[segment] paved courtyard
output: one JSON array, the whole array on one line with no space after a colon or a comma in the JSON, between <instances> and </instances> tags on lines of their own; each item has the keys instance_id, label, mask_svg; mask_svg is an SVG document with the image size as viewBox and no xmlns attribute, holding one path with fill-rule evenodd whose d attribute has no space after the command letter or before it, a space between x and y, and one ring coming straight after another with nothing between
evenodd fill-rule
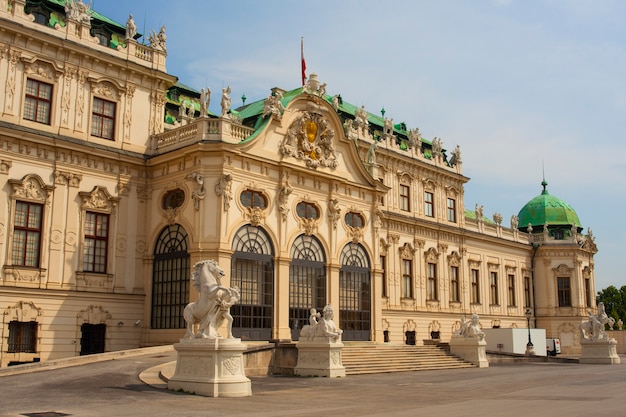
<instances>
[{"instance_id":1,"label":"paved courtyard","mask_svg":"<svg viewBox=\"0 0 626 417\"><path fill-rule=\"evenodd\" d=\"M573 363L522 363L493 365L488 368L413 372L352 376L337 379L285 377L251 377L253 396L244 398L210 398L168 391L157 377L159 368L175 359L175 353L169 351L133 356L114 357L106 361L12 374L0 373L0 417L111 416L269 416L443 416L447 417L488 416L580 416L599 415L626 416L626 358L618 365L584 365Z\"/></svg>"}]
</instances>

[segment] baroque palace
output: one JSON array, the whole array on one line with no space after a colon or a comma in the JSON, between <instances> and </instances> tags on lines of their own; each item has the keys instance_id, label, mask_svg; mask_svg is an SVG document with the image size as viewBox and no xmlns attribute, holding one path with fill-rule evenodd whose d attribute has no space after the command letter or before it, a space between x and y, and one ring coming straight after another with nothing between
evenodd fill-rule
<instances>
[{"instance_id":1,"label":"baroque palace","mask_svg":"<svg viewBox=\"0 0 626 417\"><path fill-rule=\"evenodd\" d=\"M585 233L573 208L544 189L504 225L500 214L485 218L482 207L465 209L461 149L446 150L440 138L422 139L418 129L373 114L326 91L327 87L312 73L304 86L289 90L273 87L266 98L231 109L230 88L221 90L221 115L208 112L209 92L188 88L167 72L165 27L141 41L131 17L125 25L112 21L78 0L0 0L0 196L0 366L176 342L184 333L183 307L197 296L190 282L190 270L197 261L214 258L227 273L223 283L241 288L241 303L232 308L234 335L244 340L281 341L297 340L300 328L308 321L310 308L335 307L338 324L344 331L344 340L420 344L425 339L449 340L463 316L479 313L482 327L526 328L526 309L532 312L531 326L546 329L547 336L560 338L564 353L580 352L579 325L595 307L594 266L595 240Z\"/></svg>"}]
</instances>

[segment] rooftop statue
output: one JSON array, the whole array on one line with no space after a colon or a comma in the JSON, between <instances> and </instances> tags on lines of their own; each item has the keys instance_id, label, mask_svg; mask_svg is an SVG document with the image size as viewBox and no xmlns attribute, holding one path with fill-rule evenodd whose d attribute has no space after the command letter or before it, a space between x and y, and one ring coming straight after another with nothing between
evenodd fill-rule
<instances>
[{"instance_id":1,"label":"rooftop statue","mask_svg":"<svg viewBox=\"0 0 626 417\"><path fill-rule=\"evenodd\" d=\"M130 39L134 39L135 36L137 32L137 28L135 23L133 19L133 15L131 13L126 23L126 27L125 38L126 40Z\"/></svg>"},{"instance_id":2,"label":"rooftop statue","mask_svg":"<svg viewBox=\"0 0 626 417\"><path fill-rule=\"evenodd\" d=\"M190 303L186 306L183 313L187 328L184 339L201 338L220 338L218 329L226 319L227 321L227 338L233 338L232 331L233 318L230 313L230 307L240 301L240 291L237 287L230 288L221 285L221 277L226 276L215 260L204 260L194 264L191 277L192 282L199 295L198 300Z\"/></svg>"},{"instance_id":3,"label":"rooftop statue","mask_svg":"<svg viewBox=\"0 0 626 417\"><path fill-rule=\"evenodd\" d=\"M581 338L583 339L595 341L600 340L607 340L608 336L604 329L605 324L609 322L609 318L605 311L605 307L603 301L597 304L597 314L594 314L590 309L589 314L589 318L587 322L583 322L580 326Z\"/></svg>"},{"instance_id":4,"label":"rooftop statue","mask_svg":"<svg viewBox=\"0 0 626 417\"><path fill-rule=\"evenodd\" d=\"M152 32L149 37L150 46L154 48L161 49L165 52L166 52L166 36L165 31L166 27L162 26L158 34L152 31Z\"/></svg>"},{"instance_id":5,"label":"rooftop statue","mask_svg":"<svg viewBox=\"0 0 626 417\"><path fill-rule=\"evenodd\" d=\"M80 0L76 1L72 0L67 0L65 6L65 10L67 18L78 21L80 23L84 23L89 24L91 21L91 16L89 13L92 4L86 5Z\"/></svg>"},{"instance_id":6,"label":"rooftop statue","mask_svg":"<svg viewBox=\"0 0 626 417\"><path fill-rule=\"evenodd\" d=\"M221 106L222 108L221 117L225 117L228 113L230 111L231 105L231 100L232 100L230 96L231 92L231 90L230 86L228 86L222 89Z\"/></svg>"},{"instance_id":7,"label":"rooftop statue","mask_svg":"<svg viewBox=\"0 0 626 417\"><path fill-rule=\"evenodd\" d=\"M207 113L210 103L210 99L211 91L209 87L205 88L207 89L201 89L200 102L200 117L206 117Z\"/></svg>"}]
</instances>

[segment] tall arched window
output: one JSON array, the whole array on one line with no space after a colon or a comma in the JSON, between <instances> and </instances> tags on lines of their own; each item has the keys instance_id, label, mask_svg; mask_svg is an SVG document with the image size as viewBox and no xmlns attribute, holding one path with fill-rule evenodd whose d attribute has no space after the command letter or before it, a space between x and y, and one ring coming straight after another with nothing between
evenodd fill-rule
<instances>
[{"instance_id":1,"label":"tall arched window","mask_svg":"<svg viewBox=\"0 0 626 417\"><path fill-rule=\"evenodd\" d=\"M273 248L269 238L262 228L246 225L239 229L234 237L232 246L233 252L231 263L231 286L240 288L241 296L240 302L231 307L230 311L233 318L233 336L248 340L268 340L272 337L274 277Z\"/></svg>"},{"instance_id":2,"label":"tall arched window","mask_svg":"<svg viewBox=\"0 0 626 417\"><path fill-rule=\"evenodd\" d=\"M292 340L297 340L302 326L308 323L311 307L320 310L326 305L326 275L325 254L319 241L314 236L300 235L295 240L291 249L291 259L289 283L289 325L292 330Z\"/></svg>"},{"instance_id":3,"label":"tall arched window","mask_svg":"<svg viewBox=\"0 0 626 417\"><path fill-rule=\"evenodd\" d=\"M347 341L352 340L369 340L371 324L371 276L369 259L365 250L360 244L348 243L343 249L340 256L341 265L339 283L339 325L344 331L342 338Z\"/></svg>"},{"instance_id":4,"label":"tall arched window","mask_svg":"<svg viewBox=\"0 0 626 417\"><path fill-rule=\"evenodd\" d=\"M182 226L176 224L167 227L160 233L155 246L152 279L151 329L172 329L185 328L185 323L182 312L189 301L190 261L188 250L188 235Z\"/></svg>"}]
</instances>

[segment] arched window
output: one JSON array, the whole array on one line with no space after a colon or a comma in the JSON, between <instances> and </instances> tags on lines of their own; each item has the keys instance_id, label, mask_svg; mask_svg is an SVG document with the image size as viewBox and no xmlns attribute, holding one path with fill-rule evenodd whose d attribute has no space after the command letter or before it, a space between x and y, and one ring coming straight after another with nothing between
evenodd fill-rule
<instances>
[{"instance_id":1,"label":"arched window","mask_svg":"<svg viewBox=\"0 0 626 417\"><path fill-rule=\"evenodd\" d=\"M190 259L188 251L188 235L182 226L176 224L166 227L160 234L155 245L152 278L151 329L172 329L185 328L185 322L183 316L183 311L189 300L190 266Z\"/></svg>"},{"instance_id":2,"label":"arched window","mask_svg":"<svg viewBox=\"0 0 626 417\"><path fill-rule=\"evenodd\" d=\"M267 199L265 195L261 192L247 189L247 190L243 191L240 196L240 200L243 206L252 208L255 207L262 209L265 209L267 206Z\"/></svg>"},{"instance_id":3,"label":"arched window","mask_svg":"<svg viewBox=\"0 0 626 417\"><path fill-rule=\"evenodd\" d=\"M365 224L365 221L362 215L358 213L352 212L348 212L345 216L345 221L346 225L355 228L363 228Z\"/></svg>"},{"instance_id":4,"label":"arched window","mask_svg":"<svg viewBox=\"0 0 626 417\"><path fill-rule=\"evenodd\" d=\"M297 341L301 327L308 323L311 308L322 309L326 303L326 274L325 255L321 244L314 236L300 235L295 240L291 249L291 259L289 285L289 324L292 331L292 339Z\"/></svg>"},{"instance_id":5,"label":"arched window","mask_svg":"<svg viewBox=\"0 0 626 417\"><path fill-rule=\"evenodd\" d=\"M319 211L318 207L314 204L309 202L303 202L305 201L297 203L296 210L298 216L302 218L311 219L319 219Z\"/></svg>"},{"instance_id":6,"label":"arched window","mask_svg":"<svg viewBox=\"0 0 626 417\"><path fill-rule=\"evenodd\" d=\"M230 311L233 318L233 335L246 340L269 340L272 336L274 293L274 268L273 259L274 253L271 241L262 228L246 225L239 229L234 237L232 246L233 252L231 264L231 286L240 288L241 298L239 303L231 307Z\"/></svg>"},{"instance_id":7,"label":"arched window","mask_svg":"<svg viewBox=\"0 0 626 417\"><path fill-rule=\"evenodd\" d=\"M341 265L339 283L339 325L344 331L342 340L369 340L371 325L371 281L370 262L366 252L362 245L354 243L348 243L343 249L340 255L340 261Z\"/></svg>"}]
</instances>

